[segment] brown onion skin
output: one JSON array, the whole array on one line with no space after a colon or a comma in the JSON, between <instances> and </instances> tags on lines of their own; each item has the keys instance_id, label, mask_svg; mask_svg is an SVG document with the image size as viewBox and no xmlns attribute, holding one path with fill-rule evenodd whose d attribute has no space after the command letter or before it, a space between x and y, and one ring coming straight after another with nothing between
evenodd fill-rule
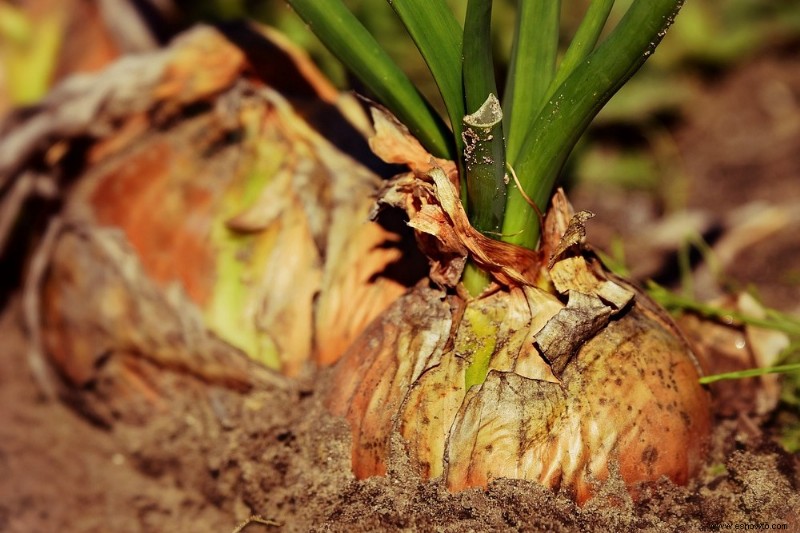
<instances>
[{"instance_id":1,"label":"brown onion skin","mask_svg":"<svg viewBox=\"0 0 800 533\"><path fill-rule=\"evenodd\" d=\"M447 328L456 313L442 315L442 293L419 291L398 301L382 318L375 321L342 359L334 375L327 402L333 413L346 417L353 431L353 469L358 478L385 474L392 432L397 431L405 437L406 450L424 478L442 476L451 491L487 486L494 478L528 479L566 493L583 505L609 475L609 464L617 462L621 476L633 497L641 484L665 478L683 485L702 468L712 430L709 394L699 383L700 370L690 349L671 322L643 293L638 293L634 304L586 343L567 366L558 384L530 379L508 371L490 370L486 382L467 391L457 383L463 374L460 358L441 353L447 343ZM414 339L422 336L431 341L425 354L397 353L398 339ZM451 388L417 378L401 368L425 368L416 374L424 376L440 367L454 382ZM438 303L437 319L424 319L415 307ZM408 325L406 335L397 331L403 321ZM442 408L431 408L429 402L441 402ZM412 357L402 365L397 362L400 357ZM436 457L436 450L444 449L443 456ZM429 396L420 387L430 387Z\"/></svg>"},{"instance_id":2,"label":"brown onion skin","mask_svg":"<svg viewBox=\"0 0 800 533\"><path fill-rule=\"evenodd\" d=\"M580 505L591 497L598 482L607 479L610 461L618 461L620 476L635 495L639 483L659 480L664 475L676 484L684 484L700 470L707 451L711 426L709 394L698 384L698 371L683 342L639 306L635 306L620 319L611 323L584 346L562 375L563 405L553 407L559 412L549 424L546 416L541 417L542 426L538 434L519 444L512 458L496 446L489 448L474 447L467 458L454 451L453 433L451 433L446 481L451 490L487 485L490 480L501 477L531 479L549 487L559 487L569 492Z\"/></svg>"}]
</instances>

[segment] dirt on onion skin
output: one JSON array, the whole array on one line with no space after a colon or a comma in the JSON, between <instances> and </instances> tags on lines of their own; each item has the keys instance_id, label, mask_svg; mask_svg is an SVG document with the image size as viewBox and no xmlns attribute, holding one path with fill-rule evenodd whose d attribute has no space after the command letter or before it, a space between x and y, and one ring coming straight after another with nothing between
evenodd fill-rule
<instances>
[{"instance_id":1,"label":"dirt on onion skin","mask_svg":"<svg viewBox=\"0 0 800 533\"><path fill-rule=\"evenodd\" d=\"M169 405L135 393L121 399L108 396L119 388L114 379L127 356L112 356L89 387L68 398L72 406L43 398L27 367L25 337L20 325L20 307L15 299L4 312L0 324L0 486L0 531L141 532L155 531L228 532L253 513L278 522L280 531L517 531L699 530L721 522L786 524L789 532L800 527L800 461L758 436L737 434L733 423L719 423L711 459L702 477L687 487L676 487L666 480L644 491L639 503L632 502L616 477L581 509L569 499L526 481L500 479L484 490L470 490L450 495L440 481L421 482L403 451L399 438L394 441L388 476L356 481L350 472L350 434L345 422L328 415L319 401L326 379L308 379L243 393L204 383L194 377L156 368L139 360L138 373L168 400ZM253 524L248 530L268 527Z\"/></svg>"}]
</instances>

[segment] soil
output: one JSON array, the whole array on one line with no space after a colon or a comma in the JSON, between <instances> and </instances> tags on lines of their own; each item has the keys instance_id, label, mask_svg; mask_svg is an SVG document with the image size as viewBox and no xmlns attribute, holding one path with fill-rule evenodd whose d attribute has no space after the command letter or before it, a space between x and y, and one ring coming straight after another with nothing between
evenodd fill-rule
<instances>
[{"instance_id":1,"label":"soil","mask_svg":"<svg viewBox=\"0 0 800 533\"><path fill-rule=\"evenodd\" d=\"M784 452L772 439L774 417L718 417L710 461L701 476L683 488L665 481L647 489L634 503L614 477L581 509L566 497L521 480L497 480L484 489L449 494L440 481L420 481L397 441L387 476L356 481L350 472L349 431L344 421L329 416L321 404L327 374L297 378L243 392L139 360L136 371L143 376L159 373L161 390L154 400L143 394L135 401L108 396L115 389L99 378L88 393L103 400L109 410L98 413L79 397L66 392L58 399L47 398L30 371L19 293L8 299L0 323L0 531L19 532L229 532L255 513L271 523L250 523L246 531L622 531L711 531L724 524L800 531L800 455ZM732 213L758 199L765 206L800 206L800 64L772 54L752 61L720 79L706 82L688 107L693 115L676 122L672 131L691 182L689 207L709 214L720 242L743 225ZM799 223L796 216L755 241L734 247L725 266L728 277L742 284L757 284L769 305L798 312L800 258L796 236ZM631 193L596 195L577 189L575 207L596 210L598 225L589 227L590 237L605 245L612 230L633 242L642 237L641 225L619 216L618 206L631 202ZM655 206L646 216L651 229L663 216L657 200L642 198L642 204ZM661 265L652 270L668 279L670 267Z\"/></svg>"}]
</instances>

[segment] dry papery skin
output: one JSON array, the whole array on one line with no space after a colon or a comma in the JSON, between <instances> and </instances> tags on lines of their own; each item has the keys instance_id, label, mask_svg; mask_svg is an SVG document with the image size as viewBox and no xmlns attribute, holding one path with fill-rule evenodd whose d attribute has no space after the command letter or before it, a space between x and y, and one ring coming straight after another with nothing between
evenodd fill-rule
<instances>
[{"instance_id":1,"label":"dry papery skin","mask_svg":"<svg viewBox=\"0 0 800 533\"><path fill-rule=\"evenodd\" d=\"M128 58L94 80L77 81L54 92L34 116L3 142L33 151L37 136L63 136L63 150L69 152L69 139L61 128L80 132L80 120L88 120L100 138L85 155L87 170L75 178L62 213L63 233L54 246L44 305L46 345L61 373L80 385L86 383L98 361L114 351L139 353L165 364L201 370L210 338L231 353L238 352L290 376L332 363L373 318L405 290L404 284L379 274L398 258L397 236L367 218L379 177L330 142L309 124L309 117L322 117L329 126L357 137L360 125L351 101L338 95L306 58L291 50L283 54L284 40L270 31L248 28L258 39L237 46L216 30L200 27L176 40L170 48L147 55ZM267 85L278 67L289 96L283 96ZM120 81L135 78L136 98ZM270 60L256 68L248 61L263 56ZM10 169L18 161L3 161Z\"/></svg>"},{"instance_id":2,"label":"dry papery skin","mask_svg":"<svg viewBox=\"0 0 800 533\"><path fill-rule=\"evenodd\" d=\"M410 153L407 162L413 171L390 182L379 201L404 208L432 265L431 279L442 288L419 286L401 298L365 331L337 365L327 402L333 413L347 417L353 432L353 468L358 478L384 474L392 433L399 433L412 460L424 478L443 477L450 491L485 485L497 478L527 479L567 491L584 504L608 476L609 463L617 461L621 477L635 495L639 482L653 482L664 476L683 485L702 467L708 448L711 418L708 393L699 385L700 365L670 319L641 291L608 273L583 242L585 213L574 214L562 192L557 192L546 218L542 248L537 253L487 239L469 225L452 178L431 159L426 160L401 126L376 109L377 137L370 143L377 154L399 161L398 146ZM476 299L453 294L468 253L474 262L491 273L497 285Z\"/></svg>"}]
</instances>

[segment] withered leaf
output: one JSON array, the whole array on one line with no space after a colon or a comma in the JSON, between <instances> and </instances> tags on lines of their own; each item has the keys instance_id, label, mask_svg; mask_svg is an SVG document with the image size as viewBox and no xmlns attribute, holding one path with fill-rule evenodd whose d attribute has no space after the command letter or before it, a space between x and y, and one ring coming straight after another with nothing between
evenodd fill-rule
<instances>
[{"instance_id":1,"label":"withered leaf","mask_svg":"<svg viewBox=\"0 0 800 533\"><path fill-rule=\"evenodd\" d=\"M458 191L440 168L433 168L429 173L436 186L437 196L442 208L453 225L460 240L470 251L472 257L478 265L490 272L503 285L535 285L538 280L541 255L535 251L488 238L471 226L458 196Z\"/></svg>"},{"instance_id":2,"label":"withered leaf","mask_svg":"<svg viewBox=\"0 0 800 533\"><path fill-rule=\"evenodd\" d=\"M596 295L618 311L624 308L634 298L634 293L628 288L605 277L603 272L599 271L596 264L590 265L583 256L566 257L555 263L549 271L550 279L558 292L565 294L571 291L576 291Z\"/></svg>"},{"instance_id":3,"label":"withered leaf","mask_svg":"<svg viewBox=\"0 0 800 533\"><path fill-rule=\"evenodd\" d=\"M407 165L412 172L417 175L423 175L436 167L443 169L449 177L457 182L456 165L451 161L434 157L430 154L424 148L402 123L385 108L374 103L370 108L375 134L369 140L369 146L375 154L387 163Z\"/></svg>"}]
</instances>

